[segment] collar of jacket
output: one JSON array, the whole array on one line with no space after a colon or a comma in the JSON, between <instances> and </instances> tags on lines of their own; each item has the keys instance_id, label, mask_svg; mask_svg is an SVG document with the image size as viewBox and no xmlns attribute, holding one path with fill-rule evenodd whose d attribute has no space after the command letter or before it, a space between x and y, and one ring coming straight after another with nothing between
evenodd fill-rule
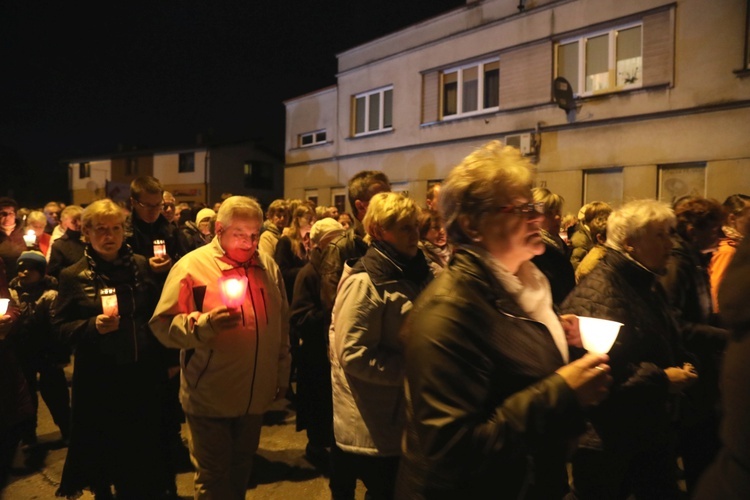
<instances>
[{"instance_id":1,"label":"collar of jacket","mask_svg":"<svg viewBox=\"0 0 750 500\"><path fill-rule=\"evenodd\" d=\"M148 223L139 218L135 212L133 212L132 219L132 224L135 230L148 235L161 234L165 234L165 231L159 231L163 228L169 226L169 223L164 216L160 213L156 221L152 223Z\"/></svg>"},{"instance_id":2,"label":"collar of jacket","mask_svg":"<svg viewBox=\"0 0 750 500\"><path fill-rule=\"evenodd\" d=\"M540 229L540 235L544 244L548 247L550 247L556 250L563 255L567 254L566 253L566 249L562 246L560 246L565 244L559 237L555 238L551 233L544 229Z\"/></svg>"},{"instance_id":3,"label":"collar of jacket","mask_svg":"<svg viewBox=\"0 0 750 500\"><path fill-rule=\"evenodd\" d=\"M277 237L280 237L282 233L280 229L272 222L270 220L266 220L263 224L263 231L269 231L269 232Z\"/></svg>"},{"instance_id":4,"label":"collar of jacket","mask_svg":"<svg viewBox=\"0 0 750 500\"><path fill-rule=\"evenodd\" d=\"M640 290L648 290L652 288L656 281L658 276L654 273L631 258L619 251L608 247L605 255L602 261L612 269L635 289Z\"/></svg>"},{"instance_id":5,"label":"collar of jacket","mask_svg":"<svg viewBox=\"0 0 750 500\"><path fill-rule=\"evenodd\" d=\"M492 270L483 262L483 257L471 249L458 247L449 265L449 269L464 274L472 280L475 288L501 311L512 316L532 320L527 313L523 311L514 298L504 288L495 276Z\"/></svg>"},{"instance_id":6,"label":"collar of jacket","mask_svg":"<svg viewBox=\"0 0 750 500\"><path fill-rule=\"evenodd\" d=\"M356 262L352 268L351 274L367 272L374 285L381 285L392 282L404 277L404 271L397 263L384 253L372 246L370 246L364 256Z\"/></svg>"},{"instance_id":7,"label":"collar of jacket","mask_svg":"<svg viewBox=\"0 0 750 500\"><path fill-rule=\"evenodd\" d=\"M80 241L81 239L81 231L75 231L71 229L67 229L64 234L59 238L62 238L67 240Z\"/></svg>"},{"instance_id":8,"label":"collar of jacket","mask_svg":"<svg viewBox=\"0 0 750 500\"><path fill-rule=\"evenodd\" d=\"M58 286L57 279L51 276L45 276L40 281L28 287L23 287L20 285L20 281L18 277L13 278L9 284L9 288L15 289L19 293L29 293L33 295L40 295L47 290L57 290Z\"/></svg>"},{"instance_id":9,"label":"collar of jacket","mask_svg":"<svg viewBox=\"0 0 750 500\"><path fill-rule=\"evenodd\" d=\"M216 262L221 271L244 267L246 268L257 267L265 271L266 267L261 260L257 248L251 259L246 263L240 263L230 258L221 246L218 235L217 234L207 246L210 250L211 255Z\"/></svg>"},{"instance_id":10,"label":"collar of jacket","mask_svg":"<svg viewBox=\"0 0 750 500\"><path fill-rule=\"evenodd\" d=\"M703 261L701 254L692 247L684 238L677 234L673 235L673 242L672 255L688 260L693 266L701 268L705 267Z\"/></svg>"}]
</instances>

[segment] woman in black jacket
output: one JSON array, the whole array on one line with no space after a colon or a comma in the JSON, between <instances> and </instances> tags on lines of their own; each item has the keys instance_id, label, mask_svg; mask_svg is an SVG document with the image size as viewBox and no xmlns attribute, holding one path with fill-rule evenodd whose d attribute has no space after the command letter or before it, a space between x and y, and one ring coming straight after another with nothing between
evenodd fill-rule
<instances>
[{"instance_id":1,"label":"woman in black jacket","mask_svg":"<svg viewBox=\"0 0 750 500\"><path fill-rule=\"evenodd\" d=\"M583 408L604 398L608 382L606 356L590 355L567 366L568 352L565 329L553 310L548 280L529 260L543 251L539 225L542 215L537 205L531 202L531 172L527 161L514 149L493 141L469 156L451 172L442 186L439 204L451 242L459 248L448 266L417 299L403 335L405 347L407 418L405 446L397 484L397 498L562 498L568 490L565 463L568 442L583 430ZM571 338L577 333L574 320L569 322Z\"/></svg>"},{"instance_id":2,"label":"woman in black jacket","mask_svg":"<svg viewBox=\"0 0 750 500\"><path fill-rule=\"evenodd\" d=\"M670 234L675 222L673 211L665 204L652 200L641 200L628 203L610 215L607 227L607 253L603 259L566 299L562 306L562 312L617 321L623 324L615 343L609 352L613 383L609 398L590 412L590 424L573 458L573 486L575 498L588 499L627 498L630 493L639 498L669 499L679 497L675 473L676 458L672 428L676 417L678 395L698 378L691 364L692 358L683 349L677 324L673 318L657 278L665 272L672 246Z\"/></svg>"},{"instance_id":3,"label":"woman in black jacket","mask_svg":"<svg viewBox=\"0 0 750 500\"><path fill-rule=\"evenodd\" d=\"M115 488L117 499L161 498L169 483L164 464L160 430L162 393L167 375L163 346L153 337L147 325L157 301L157 288L144 257L135 254L124 242L124 214L111 200L100 200L89 205L82 214L83 233L88 242L84 258L61 272L58 301L54 313L54 320L61 336L76 349L72 391L72 414L70 444L57 496L74 496L89 487L98 499L112 498L111 485ZM118 311L104 313L100 296L103 289L116 289Z\"/></svg>"}]
</instances>

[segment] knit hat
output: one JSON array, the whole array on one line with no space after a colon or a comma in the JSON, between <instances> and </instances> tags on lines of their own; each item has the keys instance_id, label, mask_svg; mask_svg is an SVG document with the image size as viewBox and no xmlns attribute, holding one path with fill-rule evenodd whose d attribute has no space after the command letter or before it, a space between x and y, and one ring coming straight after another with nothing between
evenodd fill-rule
<instances>
[{"instance_id":1,"label":"knit hat","mask_svg":"<svg viewBox=\"0 0 750 500\"><path fill-rule=\"evenodd\" d=\"M202 208L198 213L196 217L195 223L198 224L204 219L207 218L212 218L216 216L216 212L213 210L209 208Z\"/></svg>"},{"instance_id":2,"label":"knit hat","mask_svg":"<svg viewBox=\"0 0 750 500\"><path fill-rule=\"evenodd\" d=\"M329 217L318 220L313 225L310 231L310 238L314 246L321 248L325 247L333 238L341 234L345 231L343 226L339 222L334 219Z\"/></svg>"},{"instance_id":3,"label":"knit hat","mask_svg":"<svg viewBox=\"0 0 750 500\"><path fill-rule=\"evenodd\" d=\"M25 263L27 267L38 270L42 275L46 274L47 262L45 256L41 252L37 251L23 251L17 260L17 264Z\"/></svg>"}]
</instances>

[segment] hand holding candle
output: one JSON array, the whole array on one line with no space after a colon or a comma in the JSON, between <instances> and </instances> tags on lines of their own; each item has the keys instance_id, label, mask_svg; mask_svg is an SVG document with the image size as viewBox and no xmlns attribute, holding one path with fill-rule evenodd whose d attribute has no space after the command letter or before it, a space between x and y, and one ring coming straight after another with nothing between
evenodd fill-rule
<instances>
[{"instance_id":1,"label":"hand holding candle","mask_svg":"<svg viewBox=\"0 0 750 500\"><path fill-rule=\"evenodd\" d=\"M246 276L240 277L233 276L231 277L226 276L219 279L219 286L222 303L229 309L237 309L243 304L247 290L248 281Z\"/></svg>"},{"instance_id":2,"label":"hand holding candle","mask_svg":"<svg viewBox=\"0 0 750 500\"><path fill-rule=\"evenodd\" d=\"M116 290L112 288L108 288L100 290L100 295L102 304L103 314L110 317L117 316L119 313Z\"/></svg>"},{"instance_id":3,"label":"hand holding candle","mask_svg":"<svg viewBox=\"0 0 750 500\"><path fill-rule=\"evenodd\" d=\"M29 229L23 236L24 241L27 247L30 248L35 246L37 239L37 237L33 229Z\"/></svg>"}]
</instances>

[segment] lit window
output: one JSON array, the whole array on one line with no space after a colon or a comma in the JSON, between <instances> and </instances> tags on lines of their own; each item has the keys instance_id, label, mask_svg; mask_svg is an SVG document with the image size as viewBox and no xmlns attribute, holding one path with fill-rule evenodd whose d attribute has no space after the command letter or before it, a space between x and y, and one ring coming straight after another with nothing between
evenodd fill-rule
<instances>
[{"instance_id":1,"label":"lit window","mask_svg":"<svg viewBox=\"0 0 750 500\"><path fill-rule=\"evenodd\" d=\"M179 158L178 173L187 173L195 171L195 152L190 152L188 153L180 153Z\"/></svg>"},{"instance_id":2,"label":"lit window","mask_svg":"<svg viewBox=\"0 0 750 500\"><path fill-rule=\"evenodd\" d=\"M441 76L442 102L442 117L444 118L497 110L499 105L499 60L493 59L443 71Z\"/></svg>"},{"instance_id":3,"label":"lit window","mask_svg":"<svg viewBox=\"0 0 750 500\"><path fill-rule=\"evenodd\" d=\"M556 76L561 76L570 82L575 94L584 95L605 91L613 91L642 86L642 25L636 24L560 42L556 49L557 71Z\"/></svg>"},{"instance_id":4,"label":"lit window","mask_svg":"<svg viewBox=\"0 0 750 500\"><path fill-rule=\"evenodd\" d=\"M299 147L305 147L312 146L325 143L327 141L327 137L326 130L318 130L320 131L311 132L299 135Z\"/></svg>"},{"instance_id":5,"label":"lit window","mask_svg":"<svg viewBox=\"0 0 750 500\"><path fill-rule=\"evenodd\" d=\"M353 131L354 135L363 135L392 129L392 110L393 88L389 87L372 91L365 93L359 94L353 97L353 109L354 113L353 126Z\"/></svg>"}]
</instances>

